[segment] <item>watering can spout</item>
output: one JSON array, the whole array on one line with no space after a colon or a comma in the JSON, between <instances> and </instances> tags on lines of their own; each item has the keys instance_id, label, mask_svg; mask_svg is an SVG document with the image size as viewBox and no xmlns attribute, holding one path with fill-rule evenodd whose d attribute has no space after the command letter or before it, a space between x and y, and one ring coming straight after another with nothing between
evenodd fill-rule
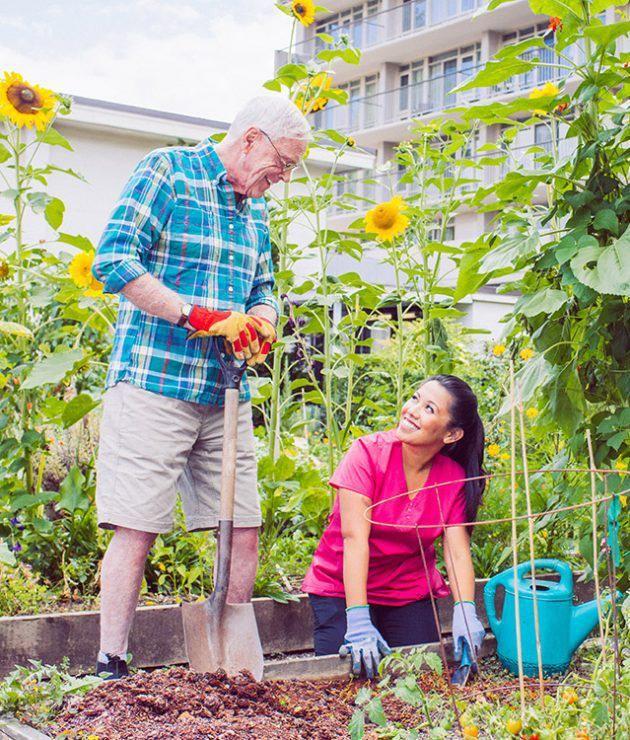
<instances>
[{"instance_id":1,"label":"watering can spout","mask_svg":"<svg viewBox=\"0 0 630 740\"><path fill-rule=\"evenodd\" d=\"M572 652L576 650L599 622L599 618L597 605L597 601L593 600L573 608L571 617L570 634L570 648Z\"/></svg>"}]
</instances>

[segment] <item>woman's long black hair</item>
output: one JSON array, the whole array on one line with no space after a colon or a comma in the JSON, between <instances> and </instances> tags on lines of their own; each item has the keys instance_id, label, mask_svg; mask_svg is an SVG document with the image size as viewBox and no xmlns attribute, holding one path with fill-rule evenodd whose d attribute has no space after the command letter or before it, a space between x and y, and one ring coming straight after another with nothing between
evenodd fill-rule
<instances>
[{"instance_id":1,"label":"woman's long black hair","mask_svg":"<svg viewBox=\"0 0 630 740\"><path fill-rule=\"evenodd\" d=\"M466 478L472 478L485 475L483 464L485 437L483 424L478 412L478 404L476 396L468 384L456 376L444 374L439 374L428 378L423 382L435 381L441 384L449 393L451 397L450 415L452 428L460 428L464 431L462 438L453 443L445 445L441 452L461 465L464 469ZM469 480L465 482L466 516L468 522L475 521L486 483L486 478L475 480Z\"/></svg>"}]
</instances>

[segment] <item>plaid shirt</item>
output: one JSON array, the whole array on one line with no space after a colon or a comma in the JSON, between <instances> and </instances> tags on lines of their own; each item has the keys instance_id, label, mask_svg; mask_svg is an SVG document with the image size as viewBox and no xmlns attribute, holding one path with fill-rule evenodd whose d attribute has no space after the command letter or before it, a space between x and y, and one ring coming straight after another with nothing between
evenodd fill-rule
<instances>
[{"instance_id":1,"label":"plaid shirt","mask_svg":"<svg viewBox=\"0 0 630 740\"><path fill-rule=\"evenodd\" d=\"M194 147L173 147L153 151L140 162L124 189L102 236L92 268L94 276L104 284L104 293L119 293L127 283L148 272L187 301L210 309L245 311L263 303L279 310L273 294L274 284L266 202L263 198L237 200L233 189L226 177L226 171L211 142L207 140ZM187 339L187 330L143 312L121 295L106 388L123 380L150 391L196 403L220 405L223 399L218 363L211 355L208 338ZM249 389L245 377L241 389L241 401L250 399Z\"/></svg>"}]
</instances>

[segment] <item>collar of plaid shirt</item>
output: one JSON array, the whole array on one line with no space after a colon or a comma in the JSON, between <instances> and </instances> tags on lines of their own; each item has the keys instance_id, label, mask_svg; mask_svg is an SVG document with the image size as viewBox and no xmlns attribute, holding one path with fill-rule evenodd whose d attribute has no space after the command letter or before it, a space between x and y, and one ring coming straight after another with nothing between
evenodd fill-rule
<instances>
[{"instance_id":1,"label":"collar of plaid shirt","mask_svg":"<svg viewBox=\"0 0 630 740\"><path fill-rule=\"evenodd\" d=\"M238 199L227 178L225 168L209 139L193 147L170 147L151 152L136 168L117 203L100 242L94 264L94 272L104 284L104 291L119 293L126 283L148 271L181 296L183 301L215 309L247 311L255 305L267 304L279 311L275 297L267 207L264 199ZM208 338L188 340L186 330L142 312L121 295L110 365L106 383L108 387L118 382L129 382L150 391L202 404L221 404L223 395L218 367L210 352ZM248 386L243 382L241 400L250 398Z\"/></svg>"}]
</instances>

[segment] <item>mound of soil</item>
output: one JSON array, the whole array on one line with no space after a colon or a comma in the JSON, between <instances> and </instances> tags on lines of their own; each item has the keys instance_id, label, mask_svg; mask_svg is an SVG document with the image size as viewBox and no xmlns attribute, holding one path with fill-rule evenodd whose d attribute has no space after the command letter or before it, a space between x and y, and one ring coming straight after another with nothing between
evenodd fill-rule
<instances>
[{"instance_id":1,"label":"mound of soil","mask_svg":"<svg viewBox=\"0 0 630 740\"><path fill-rule=\"evenodd\" d=\"M247 673L229 679L224 673L198 674L179 667L148 673L142 672L118 681L105 682L85 695L70 700L49 730L51 735L75 738L97 735L100 740L156 740L170 737L191 740L199 738L255 738L259 740L288 740L308 737L314 740L329 740L348 737L347 727L354 708L353 703L358 689L366 682L342 679L330 681L255 681ZM390 717L409 720L410 706L388 706Z\"/></svg>"},{"instance_id":2,"label":"mound of soil","mask_svg":"<svg viewBox=\"0 0 630 740\"><path fill-rule=\"evenodd\" d=\"M85 738L91 735L101 740L145 740L219 738L270 740L331 740L348 737L348 725L355 708L354 700L359 689L366 684L366 680L344 679L311 681L291 680L257 682L247 673L230 678L224 673L198 674L181 667L139 673L121 680L104 682L84 696L70 699L47 731L54 737ZM467 700L511 701L519 682L502 669L495 656L480 660L480 675L465 688L456 692L457 698ZM383 705L387 718L407 728L418 724L422 711L390 696L383 696ZM449 704L449 693L445 678L424 670L416 678L424 692L436 690L443 694L445 709ZM525 679L528 697L536 697L538 683L533 679ZM558 684L550 681L546 690L553 691ZM366 730L366 738L375 736Z\"/></svg>"}]
</instances>

